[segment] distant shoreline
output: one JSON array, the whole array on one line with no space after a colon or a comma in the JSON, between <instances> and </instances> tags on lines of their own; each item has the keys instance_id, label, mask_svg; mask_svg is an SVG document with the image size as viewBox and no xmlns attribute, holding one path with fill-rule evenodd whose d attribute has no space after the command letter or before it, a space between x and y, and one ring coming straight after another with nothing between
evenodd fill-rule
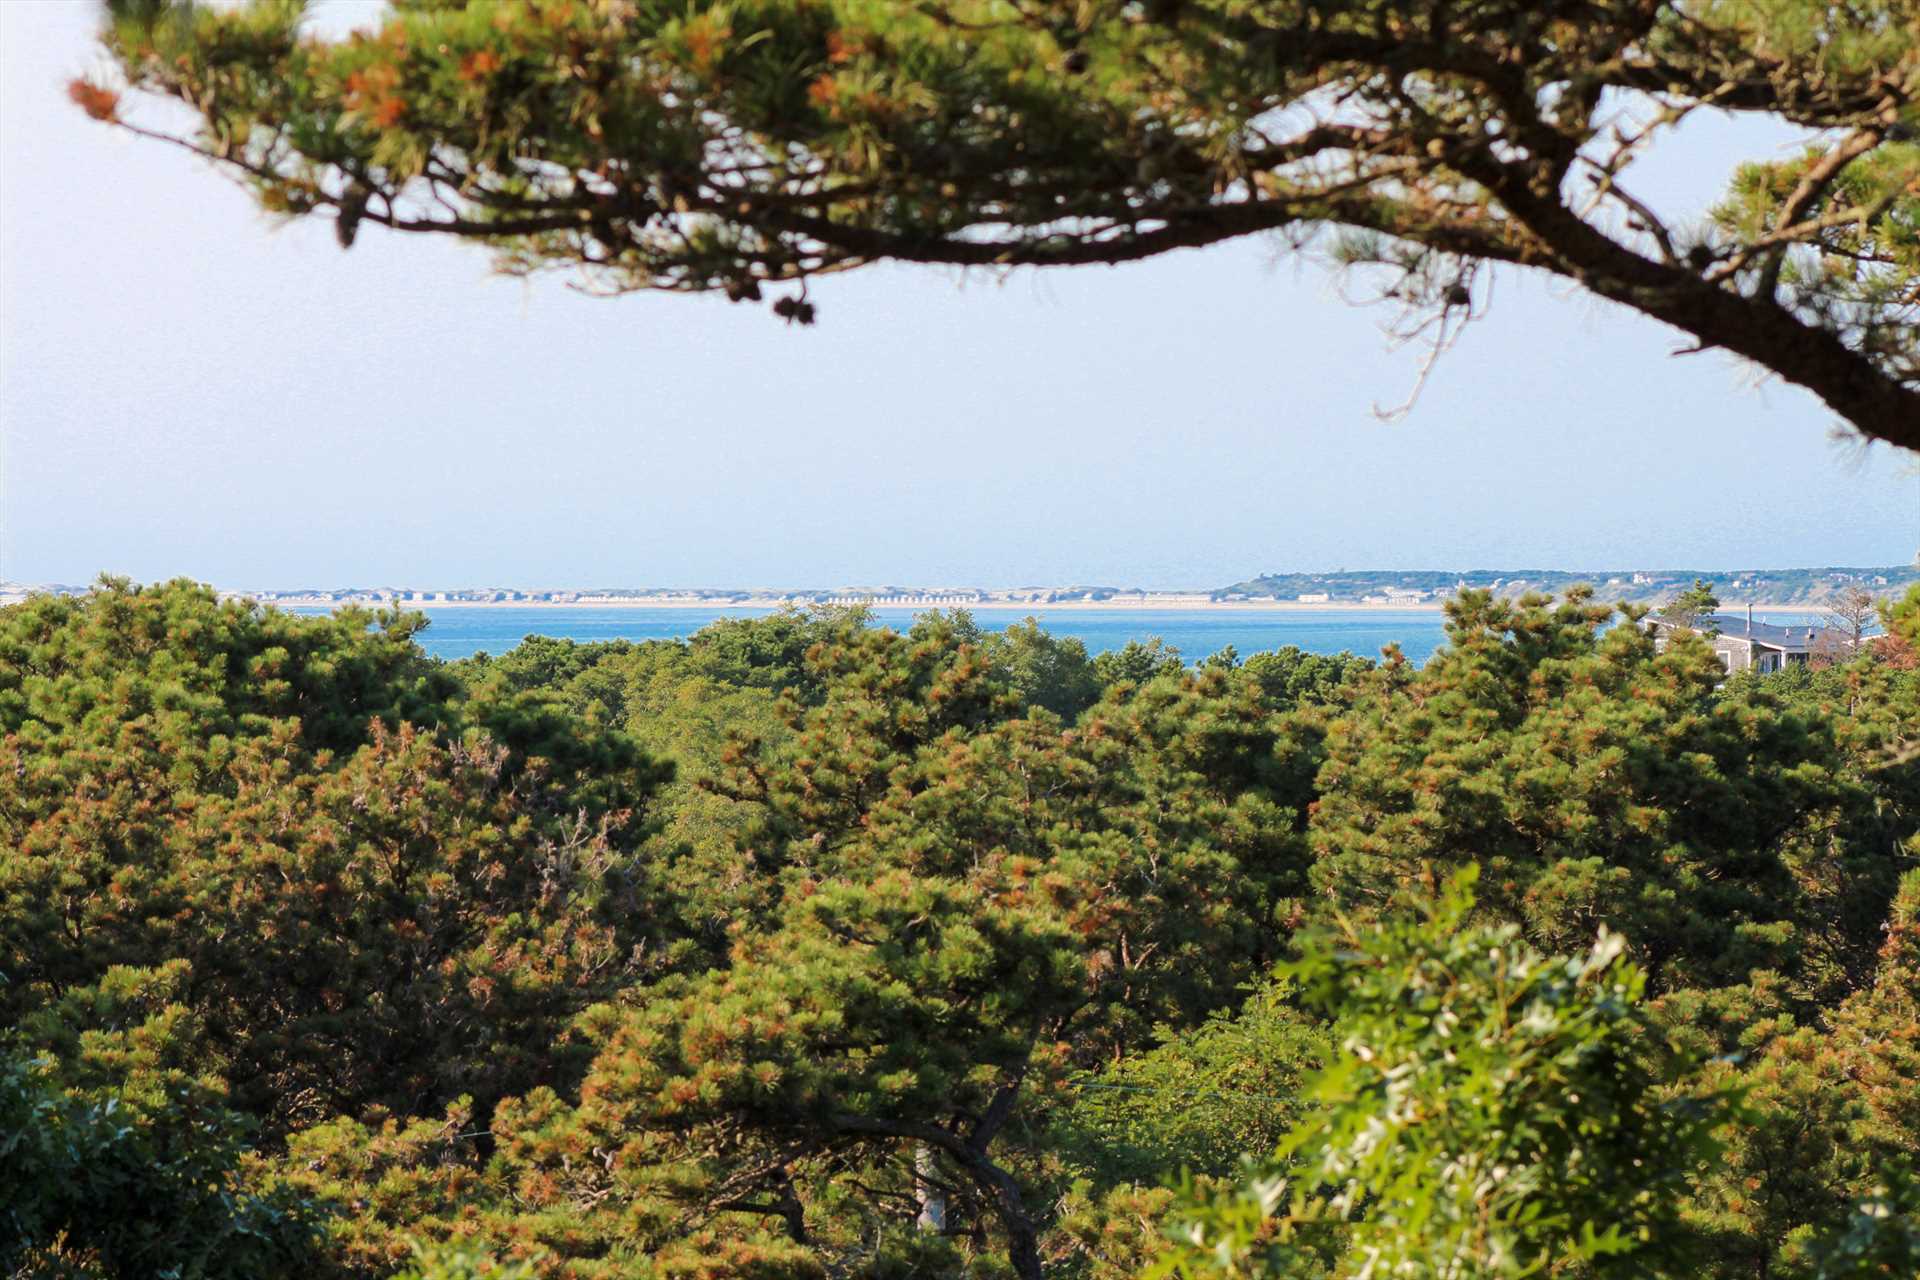
<instances>
[{"instance_id":1,"label":"distant shoreline","mask_svg":"<svg viewBox=\"0 0 1920 1280\"><path fill-rule=\"evenodd\" d=\"M1184 613L1205 612L1238 613L1341 612L1366 613L1438 613L1445 607L1442 601L1371 603L1352 601L1305 602L1278 600L1221 601L1168 603L1135 600L1107 601L1078 600L1049 602L988 601L950 604L874 604L874 609L924 611L958 609L974 612L1018 613L1073 612ZM523 610L644 609L719 612L738 611L776 611L785 607L814 607L812 601L702 601L629 599L578 601L476 601L468 600L373 602L302 600L259 600L280 609L335 609L357 604L363 607L399 608L404 611L515 609ZM1822 611L1817 603L1723 601L1721 612L1736 612L1751 607L1758 612L1806 614Z\"/></svg>"}]
</instances>

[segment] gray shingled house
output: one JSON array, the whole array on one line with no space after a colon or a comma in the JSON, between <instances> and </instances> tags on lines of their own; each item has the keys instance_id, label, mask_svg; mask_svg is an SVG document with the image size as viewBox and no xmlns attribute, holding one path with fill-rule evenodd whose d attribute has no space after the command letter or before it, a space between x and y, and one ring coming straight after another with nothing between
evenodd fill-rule
<instances>
[{"instance_id":1,"label":"gray shingled house","mask_svg":"<svg viewBox=\"0 0 1920 1280\"><path fill-rule=\"evenodd\" d=\"M1663 648L1668 637L1679 632L1700 631L1711 644L1729 674L1752 669L1763 673L1782 669L1789 664L1806 665L1816 647L1817 629L1809 626L1787 627L1752 621L1751 611L1744 617L1720 614L1694 618L1690 622L1651 615L1645 621L1659 648Z\"/></svg>"}]
</instances>

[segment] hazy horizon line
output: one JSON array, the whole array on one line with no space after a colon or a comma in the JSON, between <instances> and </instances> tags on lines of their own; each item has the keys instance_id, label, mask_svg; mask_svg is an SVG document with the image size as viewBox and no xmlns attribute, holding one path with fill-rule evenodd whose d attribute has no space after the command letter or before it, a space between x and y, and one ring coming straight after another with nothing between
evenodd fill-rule
<instances>
[{"instance_id":1,"label":"hazy horizon line","mask_svg":"<svg viewBox=\"0 0 1920 1280\"><path fill-rule=\"evenodd\" d=\"M268 593L281 595L366 592L469 592L490 591L649 594L874 594L1048 591L1103 591L1157 595L1224 592L1244 583L1287 578L1334 579L1345 577L1500 578L1614 576L1733 578L1787 574L1832 573L1920 576L1920 558L1902 565L1816 564L1721 568L1690 566L1475 567L1288 569L1255 573L1230 584L1147 587L1095 581L1020 582L985 585L978 582L918 582L841 583L829 585L731 585L654 583L644 585L480 582L462 585L395 582L333 585L237 585L207 582L187 574L135 583L138 587L186 579L228 594ZM85 591L104 578L126 576L102 573L88 583L0 581L0 591Z\"/></svg>"}]
</instances>

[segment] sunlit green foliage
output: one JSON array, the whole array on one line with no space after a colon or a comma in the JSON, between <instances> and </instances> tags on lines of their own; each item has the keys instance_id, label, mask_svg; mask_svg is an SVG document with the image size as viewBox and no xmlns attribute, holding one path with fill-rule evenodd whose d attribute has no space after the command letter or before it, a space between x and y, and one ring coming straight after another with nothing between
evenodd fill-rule
<instances>
[{"instance_id":1,"label":"sunlit green foliage","mask_svg":"<svg viewBox=\"0 0 1920 1280\"><path fill-rule=\"evenodd\" d=\"M1710 617L1720 608L1720 601L1709 582L1697 577L1691 586L1675 595L1661 610L1663 616L1690 626L1703 625L1702 620Z\"/></svg>"},{"instance_id":2,"label":"sunlit green foliage","mask_svg":"<svg viewBox=\"0 0 1920 1280\"><path fill-rule=\"evenodd\" d=\"M1106 679L1097 659L1090 658L1083 642L1074 637L1056 637L1043 630L1032 617L999 631L985 634L980 641L1000 678L1005 681L1026 706L1044 708L1070 723L1099 697Z\"/></svg>"},{"instance_id":3,"label":"sunlit green foliage","mask_svg":"<svg viewBox=\"0 0 1920 1280\"><path fill-rule=\"evenodd\" d=\"M1350 908L1376 912L1424 891L1423 867L1482 864L1481 909L1521 923L1539 946L1569 950L1601 923L1633 937L1659 987L1734 984L1756 967L1806 973L1807 982L1837 982L1826 954L1848 942L1832 933L1836 907L1801 868L1799 838L1816 817L1838 810L1853 798L1828 719L1788 709L1763 693L1732 699L1717 691L1723 672L1704 642L1684 636L1661 650L1644 628L1607 625L1614 612L1577 591L1558 603L1532 596L1514 603L1467 591L1449 605L1448 646L1421 669L1389 663L1363 683L1350 712L1331 722L1312 827L1315 885ZM1863 883L1852 869L1832 878L1831 892L1844 898ZM1888 849L1854 851L1884 868ZM1892 883L1867 876L1882 905Z\"/></svg>"},{"instance_id":4,"label":"sunlit green foliage","mask_svg":"<svg viewBox=\"0 0 1920 1280\"><path fill-rule=\"evenodd\" d=\"M626 740L569 720L522 695L474 701L409 642L414 622L355 614L311 620L216 600L182 583L142 591L113 582L83 601L36 601L0 615L0 782L10 849L0 868L0 1008L31 1039L50 1007L79 1027L93 1014L76 996L120 966L184 963L181 1000L204 1026L204 1050L240 1105L276 1129L373 1102L406 1110L471 1092L490 1099L552 1074L551 1040L594 989L609 990L638 969L657 926L654 890L633 858L644 829L639 810L661 773Z\"/></svg>"},{"instance_id":5,"label":"sunlit green foliage","mask_svg":"<svg viewBox=\"0 0 1920 1280\"><path fill-rule=\"evenodd\" d=\"M1216 1177L1234 1173L1247 1154L1273 1151L1308 1105L1302 1086L1327 1055L1325 1027L1286 998L1284 989L1266 988L1252 996L1239 1011L1223 1011L1192 1028L1165 1027L1155 1044L1075 1083L1070 1105L1061 1107L1057 1121L1068 1158L1082 1165L1102 1185L1117 1179L1153 1187L1175 1170Z\"/></svg>"},{"instance_id":6,"label":"sunlit green foliage","mask_svg":"<svg viewBox=\"0 0 1920 1280\"><path fill-rule=\"evenodd\" d=\"M535 1274L532 1268L524 1264L501 1265L485 1255L469 1249L446 1247L420 1249L412 1264L394 1276L394 1280L534 1280Z\"/></svg>"},{"instance_id":7,"label":"sunlit green foliage","mask_svg":"<svg viewBox=\"0 0 1920 1280\"><path fill-rule=\"evenodd\" d=\"M1283 710L1306 706L1332 706L1344 701L1346 685L1373 669L1374 661L1349 654L1325 655L1308 653L1290 645L1277 650L1253 654L1240 668L1258 683L1271 706Z\"/></svg>"},{"instance_id":8,"label":"sunlit green foliage","mask_svg":"<svg viewBox=\"0 0 1920 1280\"><path fill-rule=\"evenodd\" d=\"M1544 956L1521 940L1517 926L1469 927L1471 870L1445 889L1430 920L1390 923L1317 940L1289 971L1333 1020L1340 1055L1311 1091L1321 1108L1282 1147L1293 1156L1300 1195L1325 1194L1328 1214L1349 1221L1348 1255L1385 1274L1426 1277L1524 1275L1574 1259L1600 1274L1642 1274L1660 1265L1642 1254L1671 1246L1678 1194L1713 1151L1708 1136L1724 1117L1724 1101L1659 1095L1664 1078L1650 1067L1652 1027L1641 1008L1646 976L1625 959L1625 939L1604 931L1584 956Z\"/></svg>"},{"instance_id":9,"label":"sunlit green foliage","mask_svg":"<svg viewBox=\"0 0 1920 1280\"><path fill-rule=\"evenodd\" d=\"M1184 669L1184 662L1178 649L1155 637L1145 642L1131 641L1121 648L1102 653L1093 659L1095 672L1103 686L1110 688L1124 684L1143 685L1157 677L1181 674Z\"/></svg>"},{"instance_id":10,"label":"sunlit green foliage","mask_svg":"<svg viewBox=\"0 0 1920 1280\"><path fill-rule=\"evenodd\" d=\"M1625 941L1603 931L1586 955L1544 956L1521 941L1515 925L1479 928L1469 925L1471 869L1454 878L1425 919L1317 934L1287 971L1331 1017L1339 1055L1309 1093L1320 1104L1238 1188L1198 1185L1188 1191L1159 1273L1189 1278L1310 1276L1330 1256L1337 1276L1474 1277L1544 1274L1645 1276L1905 1276L1920 1264L1920 1237L1902 1215L1916 1198L1901 1159L1865 1160L1875 1175L1833 1187L1785 1150L1757 1163L1725 1162L1725 1142L1804 1141L1810 1130L1845 1143L1847 1130L1755 1102L1753 1081L1698 1076L1682 1047L1666 1043L1644 1000L1645 975L1625 959ZM1747 1191L1767 1176L1789 1178L1827 1203L1795 1202L1786 1186L1767 1187L1750 1198L1768 1202L1743 1229L1702 1237L1694 1188L1703 1181ZM1779 1258L1740 1256L1754 1226L1800 1223ZM1896 925L1895 964L1906 964L1911 943Z\"/></svg>"},{"instance_id":11,"label":"sunlit green foliage","mask_svg":"<svg viewBox=\"0 0 1920 1280\"><path fill-rule=\"evenodd\" d=\"M54 1058L28 1058L0 1050L0 1274L39 1279L101 1280L124 1276L177 1276L185 1280L253 1280L258 1276L304 1272L323 1265L318 1251L320 1210L277 1183L245 1155L246 1120L225 1107L217 1091L187 1079L75 1083ZM157 1032L150 1024L135 1035L144 1040Z\"/></svg>"},{"instance_id":12,"label":"sunlit green foliage","mask_svg":"<svg viewBox=\"0 0 1920 1280\"><path fill-rule=\"evenodd\" d=\"M1880 650L1831 669L1728 680L1698 641L1655 642L1587 599L1455 602L1448 648L1429 664L1226 651L1189 669L1161 645L1093 657L1027 623L997 636L963 613L926 616L903 634L839 611L734 620L681 643L535 644L451 665L422 658L402 617L289 618L190 587L106 583L90 597L0 609L0 1106L0 1199L20 1276L228 1275L603 1280L1129 1280L1161 1265L1238 1275L1497 1274L1525 1267L1725 1280L1884 1280L1906 1266L1915 1145L1920 680ZM1431 902L1448 875L1478 870L1479 905ZM1740 1096L1702 1165L1703 1100ZM152 1207L108 1216L109 1195Z\"/></svg>"},{"instance_id":13,"label":"sunlit green foliage","mask_svg":"<svg viewBox=\"0 0 1920 1280\"><path fill-rule=\"evenodd\" d=\"M1850 1221L1858 1206L1878 1195L1920 1199L1909 1165L1920 1145L1920 983L1920 869L1906 874L1887 918L1879 962L1868 982L1813 1026L1797 1027L1783 1018L1752 1018L1742 1046L1750 1061L1721 1071L1727 1083L1742 1090L1749 1121L1730 1132L1724 1155L1688 1209L1704 1240L1699 1255L1700 1275L1721 1276L1812 1274L1813 1260L1840 1246L1834 1241L1873 1224ZM1920 1266L1920 1233L1909 1231L1905 1248L1909 1265ZM1872 1249L1894 1247L1883 1240Z\"/></svg>"}]
</instances>

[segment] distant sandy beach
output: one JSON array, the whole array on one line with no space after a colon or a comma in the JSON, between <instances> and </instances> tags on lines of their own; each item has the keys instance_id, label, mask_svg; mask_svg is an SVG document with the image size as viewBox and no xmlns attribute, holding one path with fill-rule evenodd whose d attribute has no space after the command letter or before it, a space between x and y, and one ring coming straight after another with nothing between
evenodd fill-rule
<instances>
[{"instance_id":1,"label":"distant sandy beach","mask_svg":"<svg viewBox=\"0 0 1920 1280\"><path fill-rule=\"evenodd\" d=\"M1101 601L1076 600L1047 602L989 601L955 603L877 603L872 607L893 610L962 609L975 612L1029 613L1098 611L1111 612L1176 613L1210 612L1233 613L1287 612L1430 613L1441 611L1445 602L1368 603L1355 601L1306 602L1282 600L1167 602L1122 599ZM337 608L352 604L400 608L407 611L514 609L524 610L639 609L706 611L777 610L786 606L809 607L815 602L770 600L732 601L668 599L595 599L579 601L481 601L465 600L384 602L372 601L334 601L306 598L281 598L261 601L282 608ZM1725 601L1721 613L1741 612L1750 606L1757 613L1819 613L1821 605L1753 601Z\"/></svg>"},{"instance_id":2,"label":"distant sandy beach","mask_svg":"<svg viewBox=\"0 0 1920 1280\"><path fill-rule=\"evenodd\" d=\"M1090 611L1167 612L1359 611L1372 612L1435 612L1443 606L1438 602L1411 602L1404 604L1365 604L1358 602L1303 603L1292 601L1199 602L1177 603L1077 600L1052 602L984 601L953 603L874 603L875 609L959 609L981 612ZM408 610L471 609L681 609L707 611L730 610L776 610L787 606L814 607L814 601L713 601L598 599L585 601L400 601L392 606ZM287 607L323 607L357 602L332 602L321 600L283 599L262 602Z\"/></svg>"}]
</instances>

